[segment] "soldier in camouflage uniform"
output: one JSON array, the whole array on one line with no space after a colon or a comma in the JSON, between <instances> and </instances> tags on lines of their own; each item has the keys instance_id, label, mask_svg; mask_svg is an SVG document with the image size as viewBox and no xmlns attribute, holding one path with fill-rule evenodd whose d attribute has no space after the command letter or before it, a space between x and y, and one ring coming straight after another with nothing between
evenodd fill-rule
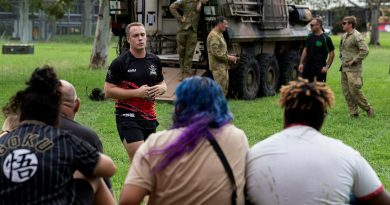
<instances>
[{"instance_id":1,"label":"soldier in camouflage uniform","mask_svg":"<svg viewBox=\"0 0 390 205\"><path fill-rule=\"evenodd\" d=\"M363 94L361 90L363 85L362 70L362 61L369 53L367 44L366 44L362 35L355 29L357 21L355 16L348 16L343 18L343 29L346 33L342 37L340 44L341 72L341 80L342 90L348 105L350 115L353 117L358 117L358 107L359 107L367 112L368 117L374 117L374 111Z\"/></svg>"},{"instance_id":2,"label":"soldier in camouflage uniform","mask_svg":"<svg viewBox=\"0 0 390 205\"><path fill-rule=\"evenodd\" d=\"M191 69L192 67L192 62L195 49L197 42L197 29L200 16L201 5L205 3L209 0L177 0L171 4L169 8L172 15L178 20L179 24L177 32L177 41L179 57L179 63L182 70L182 79L183 79L192 75ZM178 11L179 8L183 10L183 15L180 15Z\"/></svg>"},{"instance_id":3,"label":"soldier in camouflage uniform","mask_svg":"<svg viewBox=\"0 0 390 205\"><path fill-rule=\"evenodd\" d=\"M207 45L209 65L209 69L212 73L214 79L222 88L224 92L225 96L226 96L228 89L228 79L229 81L228 69L230 69L228 62L230 61L236 63L237 57L232 55L228 55L227 50L227 45L222 33L227 30L227 20L222 16L216 18L215 25L213 29L209 34L207 38Z\"/></svg>"}]
</instances>

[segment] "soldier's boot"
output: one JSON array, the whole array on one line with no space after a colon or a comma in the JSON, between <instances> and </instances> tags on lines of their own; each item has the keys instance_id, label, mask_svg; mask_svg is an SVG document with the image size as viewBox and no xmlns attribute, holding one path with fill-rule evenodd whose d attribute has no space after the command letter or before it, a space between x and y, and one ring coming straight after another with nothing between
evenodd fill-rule
<instances>
[{"instance_id":1,"label":"soldier's boot","mask_svg":"<svg viewBox=\"0 0 390 205\"><path fill-rule=\"evenodd\" d=\"M367 117L370 117L371 118L375 116L375 113L373 108L371 106L369 110L367 110Z\"/></svg>"}]
</instances>

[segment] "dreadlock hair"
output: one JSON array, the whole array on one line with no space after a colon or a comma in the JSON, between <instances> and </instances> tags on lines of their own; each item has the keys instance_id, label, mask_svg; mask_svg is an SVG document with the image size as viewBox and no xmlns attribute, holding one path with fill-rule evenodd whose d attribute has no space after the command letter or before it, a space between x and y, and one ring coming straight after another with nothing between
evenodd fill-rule
<instances>
[{"instance_id":1,"label":"dreadlock hair","mask_svg":"<svg viewBox=\"0 0 390 205\"><path fill-rule=\"evenodd\" d=\"M333 106L334 102L334 94L330 88L326 86L324 82L318 82L315 80L311 84L307 79L300 78L296 81L291 81L289 85L283 86L280 91L280 98L279 103L284 109L284 126L287 127L293 124L302 124L310 126L318 130L320 130L324 121L327 112L327 108Z\"/></svg>"},{"instance_id":2,"label":"dreadlock hair","mask_svg":"<svg viewBox=\"0 0 390 205\"><path fill-rule=\"evenodd\" d=\"M43 122L49 125L54 126L58 124L59 110L60 105L61 101L60 82L57 78L56 74L52 68L46 65L41 68L36 68L32 74L28 82L26 82L27 86L24 90L18 91L15 96L11 97L11 98L7 105L3 107L3 112L5 116L12 114L20 114L20 121L27 120L35 120Z\"/></svg>"}]
</instances>

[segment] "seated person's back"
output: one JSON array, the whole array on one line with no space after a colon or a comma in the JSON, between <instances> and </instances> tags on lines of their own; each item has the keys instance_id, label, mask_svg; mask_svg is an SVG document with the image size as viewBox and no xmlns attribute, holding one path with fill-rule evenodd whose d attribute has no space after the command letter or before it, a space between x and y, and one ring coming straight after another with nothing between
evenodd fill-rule
<instances>
[{"instance_id":1,"label":"seated person's back","mask_svg":"<svg viewBox=\"0 0 390 205\"><path fill-rule=\"evenodd\" d=\"M87 176L91 176L99 160L99 153L88 144L69 134L56 128L41 123L24 121L17 129L0 138L0 143L2 146L2 151L0 161L2 173L0 177L1 184L0 199L5 200L1 204L70 204L75 203L75 194L72 184L73 174L77 169Z\"/></svg>"},{"instance_id":2,"label":"seated person's back","mask_svg":"<svg viewBox=\"0 0 390 205\"><path fill-rule=\"evenodd\" d=\"M355 197L360 201L373 202L377 204L389 204L390 200L375 172L364 158L355 150L339 141L323 135L319 132L323 124L327 111L334 101L333 93L325 84L316 82L310 83L306 80L300 78L297 82L292 82L287 86L282 87L281 92L280 103L284 109L284 130L256 144L248 154L247 165L247 190L250 201L256 204L267 205L280 204L293 205L316 204L349 204L351 195Z\"/></svg>"},{"instance_id":3,"label":"seated person's back","mask_svg":"<svg viewBox=\"0 0 390 205\"><path fill-rule=\"evenodd\" d=\"M251 196L260 204L348 204L350 199L350 193L363 198L379 191L383 191L383 187L375 173L363 157L356 151L337 140L321 135L316 129L306 126L294 126L272 136L253 147L250 152L248 160L247 185Z\"/></svg>"},{"instance_id":4,"label":"seated person's back","mask_svg":"<svg viewBox=\"0 0 390 205\"><path fill-rule=\"evenodd\" d=\"M51 67L46 66L35 70L26 84L28 85L25 89L18 92L3 109L4 114L18 113L21 124L14 130L0 138L0 204L24 205L29 204L91 204L102 200L104 205L116 203L99 177L108 177L113 175L116 168L111 159L97 151L94 147L66 131L58 129L58 125L61 94L59 89L60 83ZM19 125L19 120L14 122Z\"/></svg>"}]
</instances>

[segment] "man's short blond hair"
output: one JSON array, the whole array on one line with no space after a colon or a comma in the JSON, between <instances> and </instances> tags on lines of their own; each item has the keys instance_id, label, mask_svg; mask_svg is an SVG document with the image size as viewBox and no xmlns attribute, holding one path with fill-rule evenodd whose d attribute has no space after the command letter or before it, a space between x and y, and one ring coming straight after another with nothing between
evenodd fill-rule
<instances>
[{"instance_id":1,"label":"man's short blond hair","mask_svg":"<svg viewBox=\"0 0 390 205\"><path fill-rule=\"evenodd\" d=\"M355 28L357 24L357 20L355 16L345 16L343 19L344 22L348 22L348 23L352 24L352 27Z\"/></svg>"},{"instance_id":2,"label":"man's short blond hair","mask_svg":"<svg viewBox=\"0 0 390 205\"><path fill-rule=\"evenodd\" d=\"M144 25L142 23L138 22L134 22L132 23L131 23L126 26L126 31L125 29L126 35L126 37L129 37L131 27L137 26L141 26L144 27Z\"/></svg>"}]
</instances>

